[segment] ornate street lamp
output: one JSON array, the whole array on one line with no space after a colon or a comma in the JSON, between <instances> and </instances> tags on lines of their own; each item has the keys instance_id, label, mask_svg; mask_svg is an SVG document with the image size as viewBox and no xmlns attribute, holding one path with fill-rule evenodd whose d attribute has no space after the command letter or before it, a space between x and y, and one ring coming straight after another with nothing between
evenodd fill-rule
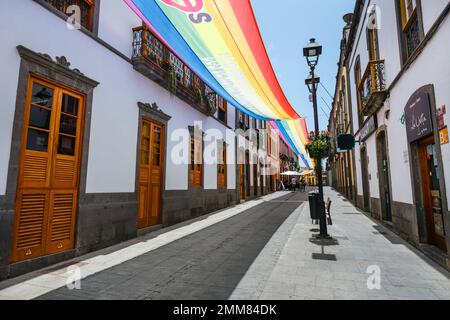
<instances>
[{"instance_id":1,"label":"ornate street lamp","mask_svg":"<svg viewBox=\"0 0 450 320\"><path fill-rule=\"evenodd\" d=\"M314 113L315 133L319 132L319 126L317 104L317 87L320 82L320 77L315 75L315 69L318 63L320 55L322 54L322 46L318 44L314 38L310 38L310 42L303 50L303 54L307 61L308 65L310 68L310 73L305 82L312 96ZM330 238L327 231L327 224L325 210L325 205L323 195L322 166L322 159L316 159L316 171L319 193L319 206L320 230L319 238Z\"/></svg>"},{"instance_id":2,"label":"ornate street lamp","mask_svg":"<svg viewBox=\"0 0 450 320\"><path fill-rule=\"evenodd\" d=\"M309 67L312 68L316 66L318 64L319 58L322 53L322 46L317 43L315 38L311 38L309 44L303 49L303 53L304 57L306 57Z\"/></svg>"}]
</instances>

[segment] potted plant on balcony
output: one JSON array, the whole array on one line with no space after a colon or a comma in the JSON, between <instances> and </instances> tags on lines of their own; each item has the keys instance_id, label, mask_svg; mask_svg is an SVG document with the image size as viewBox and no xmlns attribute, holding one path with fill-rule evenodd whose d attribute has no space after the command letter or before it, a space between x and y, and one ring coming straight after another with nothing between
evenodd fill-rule
<instances>
[{"instance_id":1,"label":"potted plant on balcony","mask_svg":"<svg viewBox=\"0 0 450 320\"><path fill-rule=\"evenodd\" d=\"M164 62L163 64L163 68L166 72L166 84L167 88L172 94L176 94L177 88L177 79L175 73L175 71L171 62Z\"/></svg>"},{"instance_id":2,"label":"potted plant on balcony","mask_svg":"<svg viewBox=\"0 0 450 320\"><path fill-rule=\"evenodd\" d=\"M311 158L315 159L320 161L321 159L329 157L331 150L331 136L329 132L325 131L320 132L316 132L312 131L309 135L310 142L306 145L306 149Z\"/></svg>"},{"instance_id":3,"label":"potted plant on balcony","mask_svg":"<svg viewBox=\"0 0 450 320\"><path fill-rule=\"evenodd\" d=\"M214 102L215 101L207 97L207 109L206 113L208 116L212 116L213 115L217 112L217 108Z\"/></svg>"},{"instance_id":4,"label":"potted plant on balcony","mask_svg":"<svg viewBox=\"0 0 450 320\"><path fill-rule=\"evenodd\" d=\"M196 90L196 103L199 105L203 105L204 103L204 96L200 87L197 87Z\"/></svg>"}]
</instances>

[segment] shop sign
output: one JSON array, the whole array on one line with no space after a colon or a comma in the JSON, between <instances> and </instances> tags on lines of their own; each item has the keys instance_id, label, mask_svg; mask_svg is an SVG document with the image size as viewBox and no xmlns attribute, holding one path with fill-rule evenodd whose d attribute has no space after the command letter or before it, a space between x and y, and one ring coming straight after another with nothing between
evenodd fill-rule
<instances>
[{"instance_id":1,"label":"shop sign","mask_svg":"<svg viewBox=\"0 0 450 320\"><path fill-rule=\"evenodd\" d=\"M441 145L448 144L449 142L448 128L447 127L443 127L445 128L440 129L439 134L440 139L440 143Z\"/></svg>"},{"instance_id":2,"label":"shop sign","mask_svg":"<svg viewBox=\"0 0 450 320\"><path fill-rule=\"evenodd\" d=\"M360 139L361 141L365 141L373 132L375 132L378 126L377 123L377 119L375 115L369 118L369 119L364 125L361 129L359 133L360 135Z\"/></svg>"},{"instance_id":3,"label":"shop sign","mask_svg":"<svg viewBox=\"0 0 450 320\"><path fill-rule=\"evenodd\" d=\"M431 111L429 97L427 92L420 92L411 97L405 109L405 124L407 132L408 142L412 143L433 132L433 128L431 115Z\"/></svg>"}]
</instances>

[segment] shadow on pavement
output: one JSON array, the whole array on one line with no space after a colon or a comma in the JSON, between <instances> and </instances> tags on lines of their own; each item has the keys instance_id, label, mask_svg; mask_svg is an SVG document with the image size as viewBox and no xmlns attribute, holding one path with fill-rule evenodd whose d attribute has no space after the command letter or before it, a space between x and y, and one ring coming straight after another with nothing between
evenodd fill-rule
<instances>
[{"instance_id":1,"label":"shadow on pavement","mask_svg":"<svg viewBox=\"0 0 450 320\"><path fill-rule=\"evenodd\" d=\"M149 300L158 299L211 299L224 300L230 296L253 262L280 226L287 218L306 198L307 194L298 192L288 194L276 200L286 200L274 202L265 202L247 210L242 213L126 262L83 279L79 290L70 290L64 287L43 295L39 299L145 299Z\"/></svg>"}]
</instances>

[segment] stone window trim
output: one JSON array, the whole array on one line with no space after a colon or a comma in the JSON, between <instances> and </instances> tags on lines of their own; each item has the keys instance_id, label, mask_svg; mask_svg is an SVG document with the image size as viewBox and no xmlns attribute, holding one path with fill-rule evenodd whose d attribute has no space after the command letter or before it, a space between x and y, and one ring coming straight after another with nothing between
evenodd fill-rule
<instances>
[{"instance_id":1,"label":"stone window trim","mask_svg":"<svg viewBox=\"0 0 450 320\"><path fill-rule=\"evenodd\" d=\"M404 31L401 6L400 1L396 0L395 2L397 23L398 34L399 44L399 52L402 64L402 66L409 65L410 61L415 60L415 59L422 49L421 43L423 42L425 37L424 33L422 11L422 0L416 0L416 4L418 29L418 35L420 39L420 42L414 50L408 54L408 51L406 41L406 37Z\"/></svg>"},{"instance_id":2,"label":"stone window trim","mask_svg":"<svg viewBox=\"0 0 450 320\"><path fill-rule=\"evenodd\" d=\"M82 149L80 169L79 199L81 200L86 191L87 167L93 95L94 88L98 86L99 82L91 79L86 76L77 69L70 68L70 62L63 56L57 57L53 60L48 54L35 52L23 46L20 45L16 48L21 59L20 65L12 130L10 153L7 176L5 195L0 195L0 220L5 222L0 224L0 266L9 260L9 256L11 248L10 241L12 234L16 196L20 163L20 152L22 140L24 118L27 89L29 81L31 75L48 80L69 88L84 95L86 108L82 140Z\"/></svg>"},{"instance_id":3,"label":"stone window trim","mask_svg":"<svg viewBox=\"0 0 450 320\"><path fill-rule=\"evenodd\" d=\"M165 155L164 158L164 167L162 181L162 192L164 193L166 190L165 185L166 181L167 163L167 159L168 123L172 117L161 110L158 104L154 102L151 104L149 103L137 102L137 106L139 110L139 119L137 136L136 155L135 188L137 194L139 187L139 175L140 157L139 159L140 151L140 145L142 130L142 123L144 119L146 119L160 124L164 126L163 134L164 138L164 144L163 146ZM161 206L165 205L161 202ZM161 207L161 213L163 210Z\"/></svg>"},{"instance_id":4,"label":"stone window trim","mask_svg":"<svg viewBox=\"0 0 450 320\"><path fill-rule=\"evenodd\" d=\"M100 13L100 0L96 0L94 11L93 32L83 27L79 31L81 32L95 41L121 58L127 62L131 64L131 59L109 44L105 42L105 41L98 37L98 29ZM67 20L67 15L63 13L56 9L45 1L43 0L32 0L65 21Z\"/></svg>"},{"instance_id":5,"label":"stone window trim","mask_svg":"<svg viewBox=\"0 0 450 320\"><path fill-rule=\"evenodd\" d=\"M86 186L87 165L92 107L93 94L94 88L98 86L99 82L91 79L86 76L77 69L70 69L70 63L65 56L56 57L54 61L48 54L42 53L37 53L23 46L19 45L17 50L21 58L16 104L14 119L10 158L7 182L7 195L15 195L17 186L17 180L19 165L19 157L22 134L26 95L26 90L30 74L47 79L85 95L86 110L85 115L84 129L82 141L83 146L80 173L80 189L81 193L85 192ZM15 202L14 196L12 197L10 205Z\"/></svg>"},{"instance_id":6,"label":"stone window trim","mask_svg":"<svg viewBox=\"0 0 450 320\"><path fill-rule=\"evenodd\" d=\"M81 26L81 30L83 33L90 34L96 36L98 35L99 23L100 1L102 0L95 0L94 3L94 9L92 21L92 31L88 29L83 26ZM51 4L44 0L32 0L42 6L46 9L65 21L67 21L68 17L69 16L65 13L60 11L51 5Z\"/></svg>"}]
</instances>

